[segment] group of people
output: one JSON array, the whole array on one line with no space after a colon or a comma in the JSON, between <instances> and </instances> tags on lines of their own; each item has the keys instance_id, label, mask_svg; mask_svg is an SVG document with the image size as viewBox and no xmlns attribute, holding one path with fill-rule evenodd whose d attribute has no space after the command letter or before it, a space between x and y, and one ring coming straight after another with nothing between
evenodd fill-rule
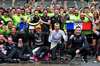
<instances>
[{"instance_id":1,"label":"group of people","mask_svg":"<svg viewBox=\"0 0 100 66\"><path fill-rule=\"evenodd\" d=\"M93 46L93 55L96 55L97 57L98 62L100 62L100 21L100 7L98 10L97 7L99 3L100 2L94 2L96 1L92 0L91 5L88 0L85 1L87 1L87 5L88 6L84 7L84 0L80 0L80 3L82 3L82 7L79 9L76 1L72 2L75 4L75 7L67 7L67 5L68 1L64 1L64 8L62 5L61 1L58 2L58 4L56 4L56 0L52 0L51 4L46 7L46 9L42 9L42 8L44 1L45 0L41 0L41 3L39 7L37 4L38 0L27 0L24 4L24 8L22 7L20 3L17 3L19 7L17 8L15 8L15 0L12 0L12 7L10 7L7 9L5 9L5 0L2 0L3 4L3 7L0 7L0 63L5 62L15 63L19 63L20 60L25 61L31 59L35 59L33 60L38 61L39 56L42 55L42 59L45 61L47 61L51 58L52 60L56 60L57 58L57 51L59 51L60 57L60 61L65 62L65 57L64 59L63 54L67 53L67 54L71 55L71 59L69 60L73 60L77 54L81 54L83 58L84 62L88 63L87 57L90 53L89 44L87 40L87 36L91 34L92 34L93 38L93 42L92 40ZM80 26L77 26L74 31L72 30L70 31L66 30L66 22L68 22L68 21L72 23L77 22L91 22L93 26L93 35L92 33L92 29L90 30L85 30L83 31ZM24 25L22 29L19 28L23 26L19 24L23 24ZM68 32L71 32L71 35L68 34ZM28 4L30 1L30 5ZM30 28L30 26L31 27L31 31ZM31 32L32 29L33 31Z\"/></svg>"}]
</instances>

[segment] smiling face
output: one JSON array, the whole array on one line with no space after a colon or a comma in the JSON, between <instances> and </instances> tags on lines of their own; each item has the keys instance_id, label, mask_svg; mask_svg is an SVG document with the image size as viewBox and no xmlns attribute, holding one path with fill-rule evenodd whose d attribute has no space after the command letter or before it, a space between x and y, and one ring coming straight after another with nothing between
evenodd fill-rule
<instances>
[{"instance_id":1,"label":"smiling face","mask_svg":"<svg viewBox=\"0 0 100 66\"><path fill-rule=\"evenodd\" d=\"M85 18L85 17L84 13L82 13L81 12L80 17L83 21Z\"/></svg>"},{"instance_id":2,"label":"smiling face","mask_svg":"<svg viewBox=\"0 0 100 66\"><path fill-rule=\"evenodd\" d=\"M55 10L54 13L55 16L58 16L59 12L58 10Z\"/></svg>"},{"instance_id":3,"label":"smiling face","mask_svg":"<svg viewBox=\"0 0 100 66\"><path fill-rule=\"evenodd\" d=\"M59 31L60 27L60 25L55 25L55 30L58 31Z\"/></svg>"},{"instance_id":4,"label":"smiling face","mask_svg":"<svg viewBox=\"0 0 100 66\"><path fill-rule=\"evenodd\" d=\"M43 12L43 16L47 16L47 10L44 10Z\"/></svg>"},{"instance_id":5,"label":"smiling face","mask_svg":"<svg viewBox=\"0 0 100 66\"><path fill-rule=\"evenodd\" d=\"M79 27L75 29L75 31L76 35L80 35L81 33L81 27L80 29Z\"/></svg>"},{"instance_id":6,"label":"smiling face","mask_svg":"<svg viewBox=\"0 0 100 66\"><path fill-rule=\"evenodd\" d=\"M99 15L96 9L93 14L94 18L98 18L98 14Z\"/></svg>"},{"instance_id":7,"label":"smiling face","mask_svg":"<svg viewBox=\"0 0 100 66\"><path fill-rule=\"evenodd\" d=\"M0 36L0 42L3 42L3 37L5 36L1 35Z\"/></svg>"},{"instance_id":8,"label":"smiling face","mask_svg":"<svg viewBox=\"0 0 100 66\"><path fill-rule=\"evenodd\" d=\"M13 42L11 37L8 37L8 44L12 44Z\"/></svg>"},{"instance_id":9,"label":"smiling face","mask_svg":"<svg viewBox=\"0 0 100 66\"><path fill-rule=\"evenodd\" d=\"M36 28L36 33L41 33L41 28Z\"/></svg>"}]
</instances>

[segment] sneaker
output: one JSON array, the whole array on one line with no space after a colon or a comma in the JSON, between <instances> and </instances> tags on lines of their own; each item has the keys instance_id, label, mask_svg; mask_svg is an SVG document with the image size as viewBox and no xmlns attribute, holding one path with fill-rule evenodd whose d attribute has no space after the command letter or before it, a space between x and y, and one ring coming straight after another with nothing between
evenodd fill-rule
<instances>
[{"instance_id":1,"label":"sneaker","mask_svg":"<svg viewBox=\"0 0 100 66\"><path fill-rule=\"evenodd\" d=\"M89 62L88 61L86 58L82 58L82 59L84 62L85 63Z\"/></svg>"},{"instance_id":2,"label":"sneaker","mask_svg":"<svg viewBox=\"0 0 100 66\"><path fill-rule=\"evenodd\" d=\"M62 58L60 58L60 62L61 60L64 64L65 62L66 61Z\"/></svg>"},{"instance_id":3,"label":"sneaker","mask_svg":"<svg viewBox=\"0 0 100 66\"><path fill-rule=\"evenodd\" d=\"M30 61L31 60L35 59L33 57L29 57Z\"/></svg>"},{"instance_id":4,"label":"sneaker","mask_svg":"<svg viewBox=\"0 0 100 66\"><path fill-rule=\"evenodd\" d=\"M45 58L47 62L49 59L49 52Z\"/></svg>"},{"instance_id":5,"label":"sneaker","mask_svg":"<svg viewBox=\"0 0 100 66\"><path fill-rule=\"evenodd\" d=\"M43 61L46 61L45 57L44 59L43 57Z\"/></svg>"},{"instance_id":6,"label":"sneaker","mask_svg":"<svg viewBox=\"0 0 100 66\"><path fill-rule=\"evenodd\" d=\"M38 61L37 57L35 57L35 53L34 52L33 57L36 62Z\"/></svg>"}]
</instances>

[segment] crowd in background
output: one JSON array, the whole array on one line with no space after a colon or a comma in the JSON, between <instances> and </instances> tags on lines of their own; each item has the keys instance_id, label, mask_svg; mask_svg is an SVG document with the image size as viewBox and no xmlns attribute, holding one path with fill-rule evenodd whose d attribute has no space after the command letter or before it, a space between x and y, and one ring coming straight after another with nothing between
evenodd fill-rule
<instances>
[{"instance_id":1,"label":"crowd in background","mask_svg":"<svg viewBox=\"0 0 100 66\"><path fill-rule=\"evenodd\" d=\"M64 3L63 4L60 0L56 5L57 0L52 0L50 5L49 3L44 10L42 7L44 4L45 6L44 0L41 0L41 4L38 5L37 2L39 1L35 0L28 0L23 4L17 3L19 7L17 8L15 8L15 1L17 0L12 0L12 7L10 7L7 9L5 9L6 6L5 1L7 0L2 0L3 4L3 7L0 7L0 59L3 59L4 62L19 62L19 60L14 60L13 57L22 60L27 60L31 59L32 54L33 56L32 49L36 47L34 43L35 41L35 40L32 35L36 32L36 33L41 32L42 32L46 35L41 37L44 37L41 39L45 42L44 45L48 46L45 48L48 50L48 48L47 47L50 47L50 42L48 42L48 40L51 29L54 30L58 29L57 28L56 24L60 26L60 30L65 31L65 36L66 34L66 32L71 32L71 34L75 34L74 30L70 31L66 31L66 22L69 21L72 23L79 22L88 22L93 24L95 23L97 28L96 29L99 33L100 31L100 6L98 10L97 7L99 4L99 2L95 2L94 0L90 0L91 2L91 5L88 0L86 0L87 4L88 5L84 5L85 0L80 0L81 5L82 4L81 8L78 8L77 2L76 1L72 1L74 2L72 3L76 5L72 7L67 7L67 5L68 1L64 1ZM98 51L100 41L99 43L99 41L100 37L98 36L93 32L92 33L92 29L90 30L86 30L82 31L82 34L86 36L91 35L89 34L93 35L90 37L93 37L91 42L93 46L93 53L94 57L96 54L98 57L98 52L100 52L100 51ZM35 31L31 32L33 34L28 34L28 37L24 36L28 33L26 32L30 33L29 28L31 25L31 28L34 24L34 29ZM20 24L28 25L26 30L24 25L24 28L20 29ZM67 44L65 40L62 40L62 43L66 44L64 48L66 49L68 48ZM98 60L100 63L100 57L99 55ZM38 30L39 27L42 30ZM20 55L15 55L18 53ZM33 25L31 24L29 23L33 23ZM69 37L70 37L69 33L68 36ZM25 56L22 54L26 54ZM61 5L64 4L64 6ZM24 7L21 6L24 5ZM24 51L28 50L27 51L27 52ZM46 51L46 52L50 52L48 51ZM93 28L92 25L91 27ZM46 55L48 54L43 54ZM29 4L30 2L30 6ZM56 25L56 29L55 27ZM40 34L39 36L41 36ZM37 25L39 26L36 26ZM44 38L46 39L43 39ZM11 45L12 44L14 45ZM27 55L28 54L30 55Z\"/></svg>"}]
</instances>

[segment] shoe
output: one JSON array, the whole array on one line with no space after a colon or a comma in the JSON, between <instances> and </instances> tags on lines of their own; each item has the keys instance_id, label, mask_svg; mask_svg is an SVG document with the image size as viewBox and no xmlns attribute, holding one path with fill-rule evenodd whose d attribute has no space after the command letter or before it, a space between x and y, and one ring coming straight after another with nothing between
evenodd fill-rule
<instances>
[{"instance_id":1,"label":"shoe","mask_svg":"<svg viewBox=\"0 0 100 66\"><path fill-rule=\"evenodd\" d=\"M33 57L36 62L38 61L37 57L35 57L35 53L34 52Z\"/></svg>"},{"instance_id":2,"label":"shoe","mask_svg":"<svg viewBox=\"0 0 100 66\"><path fill-rule=\"evenodd\" d=\"M13 63L19 63L19 60L13 60Z\"/></svg>"},{"instance_id":3,"label":"shoe","mask_svg":"<svg viewBox=\"0 0 100 66\"><path fill-rule=\"evenodd\" d=\"M64 64L65 62L66 61L62 58L60 58L60 62L61 60Z\"/></svg>"},{"instance_id":4,"label":"shoe","mask_svg":"<svg viewBox=\"0 0 100 66\"><path fill-rule=\"evenodd\" d=\"M45 58L47 62L49 59L49 52Z\"/></svg>"},{"instance_id":5,"label":"shoe","mask_svg":"<svg viewBox=\"0 0 100 66\"><path fill-rule=\"evenodd\" d=\"M44 59L43 57L43 61L46 61L45 57Z\"/></svg>"},{"instance_id":6,"label":"shoe","mask_svg":"<svg viewBox=\"0 0 100 66\"><path fill-rule=\"evenodd\" d=\"M29 57L30 61L31 60L35 59L33 57Z\"/></svg>"},{"instance_id":7,"label":"shoe","mask_svg":"<svg viewBox=\"0 0 100 66\"><path fill-rule=\"evenodd\" d=\"M86 63L89 61L85 58L82 58L82 60Z\"/></svg>"}]
</instances>

